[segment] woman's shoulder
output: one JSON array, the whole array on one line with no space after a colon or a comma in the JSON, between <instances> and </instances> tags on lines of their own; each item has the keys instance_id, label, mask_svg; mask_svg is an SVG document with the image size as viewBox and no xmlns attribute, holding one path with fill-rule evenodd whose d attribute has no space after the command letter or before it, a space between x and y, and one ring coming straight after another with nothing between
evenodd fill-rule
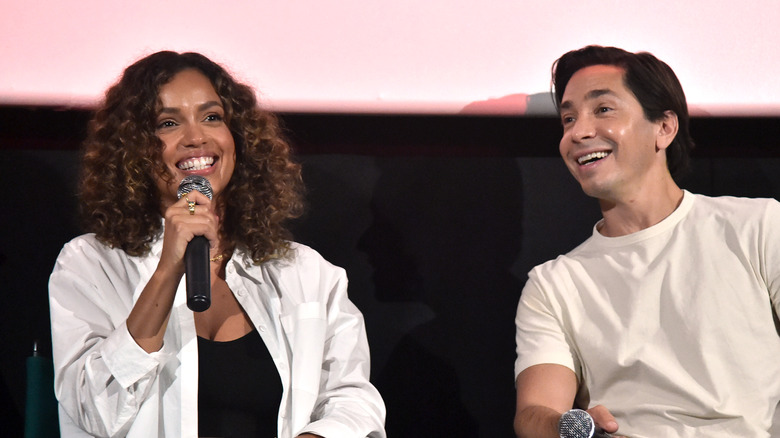
<instances>
[{"instance_id":1,"label":"woman's shoulder","mask_svg":"<svg viewBox=\"0 0 780 438\"><path fill-rule=\"evenodd\" d=\"M275 266L281 269L308 266L322 265L336 267L329 262L316 250L311 247L301 243L291 241L287 243L286 251L280 252L278 256L272 258L267 263Z\"/></svg>"},{"instance_id":2,"label":"woman's shoulder","mask_svg":"<svg viewBox=\"0 0 780 438\"><path fill-rule=\"evenodd\" d=\"M289 246L290 254L292 258L302 263L310 263L314 262L319 263L323 262L328 263L326 259L315 249L307 245L298 242L290 241Z\"/></svg>"},{"instance_id":3,"label":"woman's shoulder","mask_svg":"<svg viewBox=\"0 0 780 438\"><path fill-rule=\"evenodd\" d=\"M94 253L110 253L114 249L100 241L94 233L88 233L75 237L64 245L62 250L61 255L74 255L87 252Z\"/></svg>"},{"instance_id":4,"label":"woman's shoulder","mask_svg":"<svg viewBox=\"0 0 780 438\"><path fill-rule=\"evenodd\" d=\"M277 258L265 263L266 269L271 275L275 275L288 280L295 279L294 281L301 284L316 284L321 285L339 281L346 278L346 274L344 269L331 263L316 250L304 244L290 241L287 254L283 257Z\"/></svg>"},{"instance_id":5,"label":"woman's shoulder","mask_svg":"<svg viewBox=\"0 0 780 438\"><path fill-rule=\"evenodd\" d=\"M101 265L103 266L114 265L126 267L129 264L135 264L138 258L130 256L122 249L108 245L103 242L93 233L89 233L75 237L64 245L57 259L57 265L69 265L73 267L81 267Z\"/></svg>"}]
</instances>

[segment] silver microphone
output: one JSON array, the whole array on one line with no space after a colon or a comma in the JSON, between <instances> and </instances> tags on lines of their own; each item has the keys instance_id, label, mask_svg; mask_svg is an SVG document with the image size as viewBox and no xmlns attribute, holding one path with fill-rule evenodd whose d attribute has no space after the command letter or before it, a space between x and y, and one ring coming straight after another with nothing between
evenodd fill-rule
<instances>
[{"instance_id":1,"label":"silver microphone","mask_svg":"<svg viewBox=\"0 0 780 438\"><path fill-rule=\"evenodd\" d=\"M612 436L605 432L600 428L596 427L592 417L586 411L579 409L573 409L564 413L561 417L558 424L558 431L561 438L604 438Z\"/></svg>"},{"instance_id":2,"label":"silver microphone","mask_svg":"<svg viewBox=\"0 0 780 438\"><path fill-rule=\"evenodd\" d=\"M196 190L212 200L213 194L212 188L207 178L199 175L188 175L180 182L177 193L179 199L186 194L194 190Z\"/></svg>"},{"instance_id":3,"label":"silver microphone","mask_svg":"<svg viewBox=\"0 0 780 438\"><path fill-rule=\"evenodd\" d=\"M185 270L185 278L187 297L187 307L196 312L201 312L210 308L211 298L209 257L210 243L204 236L195 236L188 243L184 256ZM196 190L211 199L213 195L212 188L209 182L205 177L197 175L187 175L180 183L177 193L179 198L192 191Z\"/></svg>"}]
</instances>

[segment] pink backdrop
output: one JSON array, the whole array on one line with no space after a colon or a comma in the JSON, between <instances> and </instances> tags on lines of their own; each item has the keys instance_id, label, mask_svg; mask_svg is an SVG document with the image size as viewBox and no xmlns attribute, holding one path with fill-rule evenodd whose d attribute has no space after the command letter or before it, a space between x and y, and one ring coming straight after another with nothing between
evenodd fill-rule
<instances>
[{"instance_id":1,"label":"pink backdrop","mask_svg":"<svg viewBox=\"0 0 780 438\"><path fill-rule=\"evenodd\" d=\"M539 95L549 91L549 71L552 61L565 51L592 43L615 45L631 50L649 50L670 64L680 77L695 113L718 115L780 115L780 31L780 1L756 0L736 3L732 0L594 0L575 2L557 0L535 1L394 0L389 2L359 0L319 1L184 0L123 2L118 0L24 1L0 0L0 105L92 106L127 64L157 49L198 50L229 67L234 73L257 88L267 105L276 110L318 112L456 113L460 112L513 113L549 111L549 100Z\"/></svg>"}]
</instances>

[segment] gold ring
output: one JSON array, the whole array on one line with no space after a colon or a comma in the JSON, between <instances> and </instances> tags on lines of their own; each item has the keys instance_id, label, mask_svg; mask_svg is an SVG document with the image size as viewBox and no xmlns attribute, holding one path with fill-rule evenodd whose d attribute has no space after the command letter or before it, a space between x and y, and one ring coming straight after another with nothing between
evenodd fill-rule
<instances>
[{"instance_id":1,"label":"gold ring","mask_svg":"<svg viewBox=\"0 0 780 438\"><path fill-rule=\"evenodd\" d=\"M195 207L196 203L193 201L189 201L188 199L188 208L190 216L195 214Z\"/></svg>"}]
</instances>

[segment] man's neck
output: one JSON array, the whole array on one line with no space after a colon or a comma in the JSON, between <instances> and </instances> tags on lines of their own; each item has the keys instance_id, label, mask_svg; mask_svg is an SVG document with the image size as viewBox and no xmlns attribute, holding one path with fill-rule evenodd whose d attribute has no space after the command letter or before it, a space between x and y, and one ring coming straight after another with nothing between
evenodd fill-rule
<instances>
[{"instance_id":1,"label":"man's neck","mask_svg":"<svg viewBox=\"0 0 780 438\"><path fill-rule=\"evenodd\" d=\"M599 200L604 220L602 221L598 230L602 235L609 237L616 237L626 235L643 230L657 224L670 215L680 204L683 198L683 192L670 177L664 184L660 184L655 187L643 189L617 200Z\"/></svg>"}]
</instances>

